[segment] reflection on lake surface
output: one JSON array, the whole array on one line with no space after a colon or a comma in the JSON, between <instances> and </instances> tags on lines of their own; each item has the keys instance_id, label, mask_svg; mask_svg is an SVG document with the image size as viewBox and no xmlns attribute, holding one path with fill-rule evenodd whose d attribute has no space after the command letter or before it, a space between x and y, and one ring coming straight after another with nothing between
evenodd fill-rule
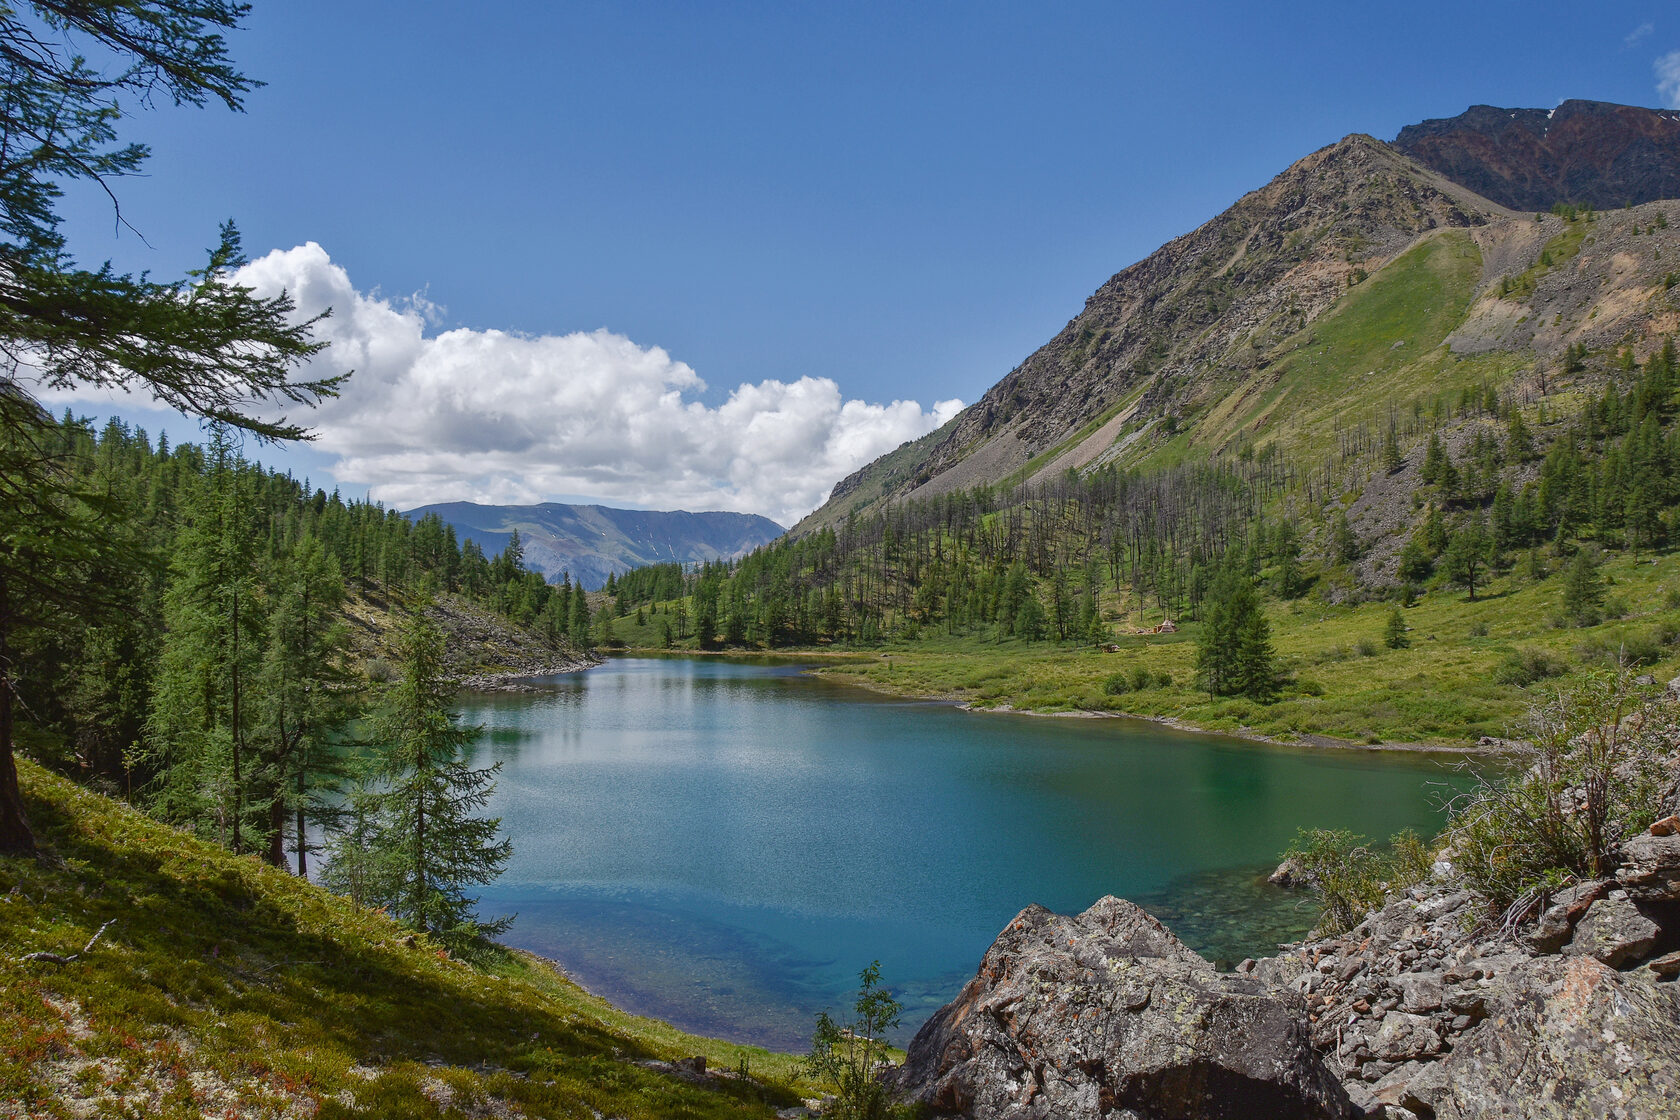
<instances>
[{"instance_id":1,"label":"reflection on lake surface","mask_svg":"<svg viewBox=\"0 0 1680 1120\"><path fill-rule=\"evenodd\" d=\"M846 1007L859 970L873 959L906 1005L903 1039L960 989L999 930L1028 902L1076 912L1108 892L1147 904L1204 955L1231 961L1305 932L1312 913L1261 880L1300 827L1343 827L1382 838L1406 826L1432 833L1450 774L1435 760L1357 752L1280 749L1116 719L1042 718L965 712L951 705L883 698L802 675L792 666L684 659L627 659L545 682L546 693L465 698L464 717L487 726L477 761L503 763L491 812L501 815L515 852L506 876L480 893L484 914L519 913L506 941L558 960L584 985L625 1007L695 1031L785 1049L804 1049L817 1010Z\"/></svg>"}]
</instances>

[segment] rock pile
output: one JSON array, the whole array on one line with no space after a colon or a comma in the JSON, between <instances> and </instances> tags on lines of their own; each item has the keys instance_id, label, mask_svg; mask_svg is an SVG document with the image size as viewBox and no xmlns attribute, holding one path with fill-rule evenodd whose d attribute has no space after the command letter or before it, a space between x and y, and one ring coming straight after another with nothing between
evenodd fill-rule
<instances>
[{"instance_id":1,"label":"rock pile","mask_svg":"<svg viewBox=\"0 0 1680 1120\"><path fill-rule=\"evenodd\" d=\"M1680 1117L1680 833L1680 821L1672 818L1622 845L1618 875L1561 890L1522 930L1486 932L1485 908L1444 874L1395 898L1345 935L1303 943L1221 975L1135 905L1109 897L1073 919L1030 906L1005 929L962 994L919 1032L896 1079L899 1088L941 1115L1014 1118L1104 1116L1138 1120L1284 1116L1459 1120L1472 1117Z\"/></svg>"}]
</instances>

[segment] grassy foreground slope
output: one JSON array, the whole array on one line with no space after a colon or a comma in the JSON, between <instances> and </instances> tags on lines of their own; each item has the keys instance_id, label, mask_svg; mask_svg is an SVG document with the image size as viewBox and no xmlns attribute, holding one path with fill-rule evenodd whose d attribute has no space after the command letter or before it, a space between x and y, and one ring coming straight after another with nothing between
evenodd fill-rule
<instances>
[{"instance_id":1,"label":"grassy foreground slope","mask_svg":"<svg viewBox=\"0 0 1680 1120\"><path fill-rule=\"evenodd\" d=\"M697 1037L614 1010L530 956L501 952L480 969L448 958L391 922L299 879L193 838L21 761L26 808L49 856L43 860L0 859L0 1117L140 1116L411 1117L765 1117L792 1101L793 1058ZM717 1077L696 1086L635 1063L700 1054L726 1070L749 1066L755 1078ZM31 953L76 954L108 922L104 935L85 954L64 964L21 959Z\"/></svg>"}]
</instances>

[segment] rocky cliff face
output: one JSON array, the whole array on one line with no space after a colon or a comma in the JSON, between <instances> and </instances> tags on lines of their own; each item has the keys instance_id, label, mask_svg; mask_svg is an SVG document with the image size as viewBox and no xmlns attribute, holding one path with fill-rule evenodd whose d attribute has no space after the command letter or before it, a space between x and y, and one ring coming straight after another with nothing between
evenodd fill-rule
<instances>
[{"instance_id":1,"label":"rocky cliff face","mask_svg":"<svg viewBox=\"0 0 1680 1120\"><path fill-rule=\"evenodd\" d=\"M1482 917L1475 900L1446 874L1397 898L1344 936L1310 942L1220 975L1135 905L1109 897L1073 919L1030 906L1004 930L961 995L923 1026L895 1078L898 1088L940 1115L1017 1118L1121 1117L1127 1120L1222 1120L1237 1117L1359 1117L1374 1120L1606 1117L1653 1120L1680 1114L1680 855L1680 820L1670 818L1624 846L1619 876L1562 891L1537 918L1511 936L1474 935Z\"/></svg>"},{"instance_id":2,"label":"rocky cliff face","mask_svg":"<svg viewBox=\"0 0 1680 1120\"><path fill-rule=\"evenodd\" d=\"M1553 110L1474 107L1454 118L1428 120L1402 129L1393 143L1396 148L1453 181L1515 210L1548 210L1558 201L1607 209L1663 199L1680 198L1680 111L1651 109L1585 100L1567 100Z\"/></svg>"}]
</instances>

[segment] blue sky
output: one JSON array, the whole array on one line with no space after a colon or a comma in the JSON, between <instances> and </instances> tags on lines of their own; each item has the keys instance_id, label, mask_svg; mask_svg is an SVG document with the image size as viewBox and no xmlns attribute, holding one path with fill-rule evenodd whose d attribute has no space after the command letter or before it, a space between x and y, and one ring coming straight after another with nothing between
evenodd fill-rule
<instances>
[{"instance_id":1,"label":"blue sky","mask_svg":"<svg viewBox=\"0 0 1680 1120\"><path fill-rule=\"evenodd\" d=\"M83 260L171 276L196 263L222 217L237 219L253 259L275 252L258 279L333 300L341 333L335 360L357 365L346 404L323 415L320 448L262 456L404 506L423 500L597 498L614 504L751 509L787 521L817 503L841 474L969 403L1063 325L1107 276L1210 217L1306 153L1357 130L1388 139L1404 124L1482 104L1549 107L1567 97L1661 105L1659 61L1680 49L1680 12L1656 3L1351 5L1347 4L550 4L261 0L231 50L245 72L266 82L240 114L162 108L131 117L124 132L154 147L146 175L119 185L124 215L145 237L115 231L108 203L79 190L67 202L73 246Z\"/></svg>"}]
</instances>

